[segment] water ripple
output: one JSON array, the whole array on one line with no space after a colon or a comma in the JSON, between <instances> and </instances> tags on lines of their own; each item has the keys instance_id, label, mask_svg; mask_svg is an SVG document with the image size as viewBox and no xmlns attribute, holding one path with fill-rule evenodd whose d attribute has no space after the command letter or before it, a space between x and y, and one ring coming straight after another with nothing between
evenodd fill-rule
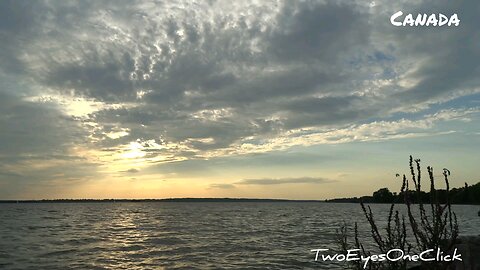
<instances>
[{"instance_id":1,"label":"water ripple","mask_svg":"<svg viewBox=\"0 0 480 270\"><path fill-rule=\"evenodd\" d=\"M358 205L351 204L295 203L179 203L152 202L148 203L105 203L91 204L87 203L49 204L0 204L0 268L7 269L246 269L344 269L345 265L323 262L314 262L310 248L339 248L335 240L336 231L345 220L362 222L364 218ZM463 234L476 233L480 219L471 219L471 215L476 216L476 208L468 206L455 206ZM365 224L360 223L361 236L368 239L369 231ZM384 214L389 208L385 205L376 205L373 209Z\"/></svg>"}]
</instances>

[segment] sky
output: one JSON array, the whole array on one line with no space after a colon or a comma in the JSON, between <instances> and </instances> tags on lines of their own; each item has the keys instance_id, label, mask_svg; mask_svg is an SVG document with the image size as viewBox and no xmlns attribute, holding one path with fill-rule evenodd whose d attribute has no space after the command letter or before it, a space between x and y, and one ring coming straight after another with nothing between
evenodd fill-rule
<instances>
[{"instance_id":1,"label":"sky","mask_svg":"<svg viewBox=\"0 0 480 270\"><path fill-rule=\"evenodd\" d=\"M408 173L408 159L410 154L435 168L437 177L445 167L451 171L451 187L479 182L480 119L480 1L222 1L209 0L197 1L38 1L0 0L0 199L114 198L227 197L258 198L321 199L366 195L382 187L399 191L400 181L394 174ZM395 12L458 15L459 26L398 27L390 24L390 16Z\"/></svg>"}]
</instances>

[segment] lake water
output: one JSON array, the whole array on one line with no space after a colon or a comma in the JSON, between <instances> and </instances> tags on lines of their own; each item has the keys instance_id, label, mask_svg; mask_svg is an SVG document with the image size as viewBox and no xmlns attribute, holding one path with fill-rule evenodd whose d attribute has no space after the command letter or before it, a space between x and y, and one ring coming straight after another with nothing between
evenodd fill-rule
<instances>
[{"instance_id":1,"label":"lake water","mask_svg":"<svg viewBox=\"0 0 480 270\"><path fill-rule=\"evenodd\" d=\"M336 231L345 221L350 224L358 220L362 236L367 242L369 230L358 204L343 204L299 202L214 202L207 203L164 202L148 202L144 203L56 203L0 204L0 268L5 269L283 269L343 269L347 265L340 263L334 264L321 261L315 262L311 249L322 248L337 249ZM478 206L455 206L454 210L458 214L461 235L479 234L480 219L477 215ZM371 205L381 223L385 221L389 205Z\"/></svg>"}]
</instances>

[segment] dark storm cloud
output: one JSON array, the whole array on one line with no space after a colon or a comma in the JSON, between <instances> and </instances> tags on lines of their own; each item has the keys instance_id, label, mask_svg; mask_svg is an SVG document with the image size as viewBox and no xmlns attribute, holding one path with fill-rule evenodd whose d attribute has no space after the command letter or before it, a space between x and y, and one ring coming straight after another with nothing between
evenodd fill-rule
<instances>
[{"instance_id":1,"label":"dark storm cloud","mask_svg":"<svg viewBox=\"0 0 480 270\"><path fill-rule=\"evenodd\" d=\"M255 179L245 179L235 184L244 185L269 185L292 184L320 184L329 183L333 181L328 179L323 178L303 177L299 177L301 178L283 178L273 179L269 178Z\"/></svg>"}]
</instances>

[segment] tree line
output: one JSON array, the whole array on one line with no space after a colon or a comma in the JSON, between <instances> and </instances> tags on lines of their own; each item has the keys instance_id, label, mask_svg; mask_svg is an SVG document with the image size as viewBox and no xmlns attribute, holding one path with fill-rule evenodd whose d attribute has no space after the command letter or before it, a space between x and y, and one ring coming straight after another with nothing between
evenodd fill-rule
<instances>
[{"instance_id":1,"label":"tree line","mask_svg":"<svg viewBox=\"0 0 480 270\"><path fill-rule=\"evenodd\" d=\"M357 203L361 202L368 203L404 203L405 196L404 192L408 192L413 203L431 203L431 196L430 192L421 191L420 193L410 190L398 193L396 192L392 192L387 188L381 188L374 192L371 196L367 196L347 198L341 198L326 200L328 202L342 202ZM470 186L466 182L464 187L450 189L448 192L441 189L435 190L439 203L446 203L448 198L451 204L467 204L480 205L480 182Z\"/></svg>"}]
</instances>

